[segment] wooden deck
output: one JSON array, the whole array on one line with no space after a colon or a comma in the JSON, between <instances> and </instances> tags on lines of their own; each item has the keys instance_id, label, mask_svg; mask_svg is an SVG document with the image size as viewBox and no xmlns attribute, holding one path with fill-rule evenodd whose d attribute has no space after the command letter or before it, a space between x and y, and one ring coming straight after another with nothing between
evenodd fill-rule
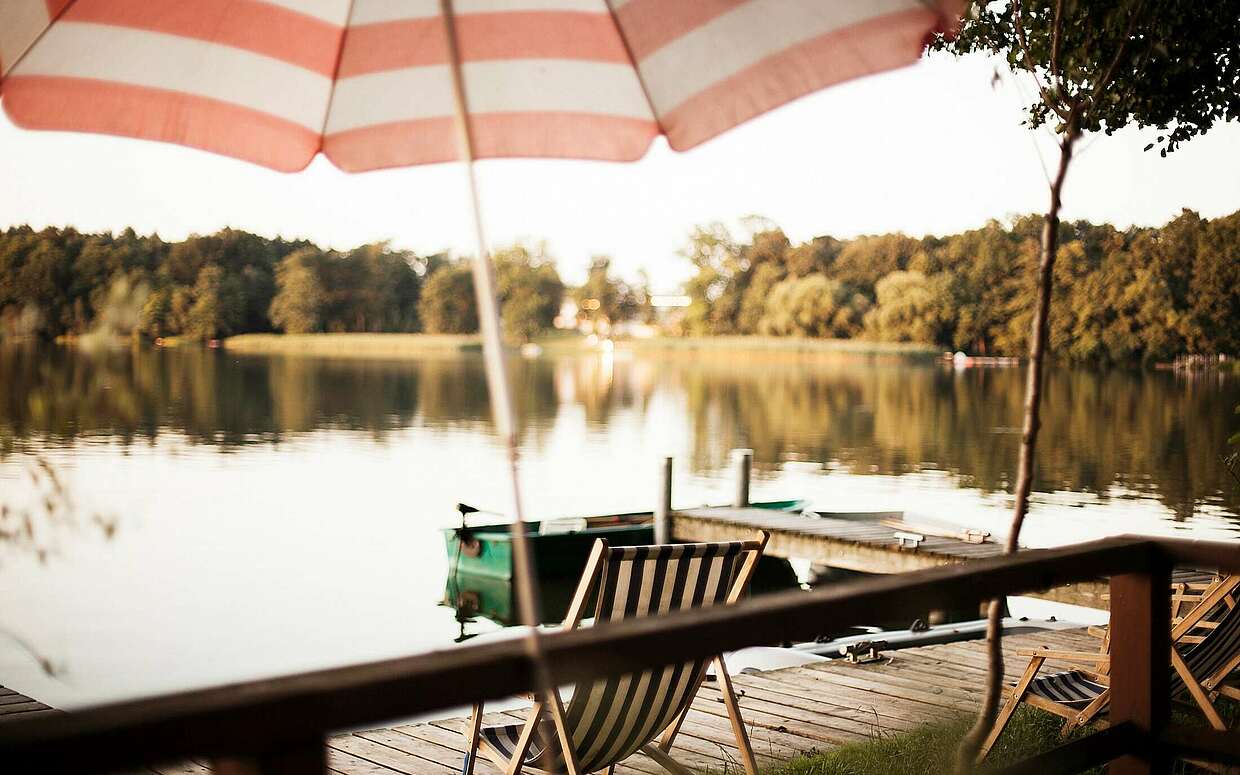
<instances>
[{"instance_id":1,"label":"wooden deck","mask_svg":"<svg viewBox=\"0 0 1240 775\"><path fill-rule=\"evenodd\" d=\"M976 713L985 676L984 643L972 641L887 652L881 662L856 665L839 660L767 672L733 676L759 765L775 764L801 754L909 730L927 722ZM329 740L329 770L337 775L452 775L461 771L466 718L446 719L336 735ZM720 693L709 682L701 691L673 747L673 756L693 770L738 771L740 762ZM1028 662L1014 651L1042 646L1063 650L1097 650L1098 641L1081 630L1059 630L1005 637L1008 679L1018 676ZM204 761L150 766L141 775L207 775L211 771ZM617 768L618 775L667 775L661 766L639 753ZM488 714L483 722L494 724L524 720L523 710ZM480 775L500 775L483 756L474 771Z\"/></svg>"},{"instance_id":2,"label":"wooden deck","mask_svg":"<svg viewBox=\"0 0 1240 775\"><path fill-rule=\"evenodd\" d=\"M733 677L760 766L784 761L799 754L913 729L922 723L977 712L985 674L984 643L977 641L890 651L881 662L855 665L838 660L807 666ZM464 749L464 717L340 735L329 741L329 768L340 775L447 775L459 773ZM720 693L708 682L698 696L672 751L682 763L696 770L737 770L740 762ZM1017 649L1044 646L1073 650L1098 650L1098 641L1081 630L1060 630L1006 637L1007 675L1018 676L1028 662L1014 654ZM616 770L623 775L665 775L663 768L639 753ZM483 723L513 723L524 718L522 710L487 715ZM498 775L498 770L481 758L475 771L481 775Z\"/></svg>"},{"instance_id":3,"label":"wooden deck","mask_svg":"<svg viewBox=\"0 0 1240 775\"><path fill-rule=\"evenodd\" d=\"M0 724L20 719L27 719L41 715L59 712L45 704L0 685Z\"/></svg>"}]
</instances>

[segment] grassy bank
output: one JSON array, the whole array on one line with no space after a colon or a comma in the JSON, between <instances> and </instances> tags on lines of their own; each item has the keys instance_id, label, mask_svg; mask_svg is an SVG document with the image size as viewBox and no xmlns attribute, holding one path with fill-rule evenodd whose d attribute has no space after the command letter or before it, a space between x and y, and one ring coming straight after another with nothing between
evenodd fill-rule
<instances>
[{"instance_id":1,"label":"grassy bank","mask_svg":"<svg viewBox=\"0 0 1240 775\"><path fill-rule=\"evenodd\" d=\"M784 765L766 770L764 775L924 775L953 772L956 746L972 724L972 717L962 717L948 721L926 725L906 734L881 736L869 741L850 744L824 752L797 758ZM1059 736L1062 720L1050 714L1026 706L1018 710L979 772L996 772L1020 760L1055 747L1063 742ZM1085 771L1102 775L1102 767ZM1088 733L1078 731L1072 739Z\"/></svg>"},{"instance_id":2,"label":"grassy bank","mask_svg":"<svg viewBox=\"0 0 1240 775\"><path fill-rule=\"evenodd\" d=\"M638 351L690 353L700 354L731 353L818 355L889 356L924 358L931 358L939 356L942 349L932 345L909 343L879 342L856 339L814 339L789 337L742 336L713 336L709 337L662 337L650 339L625 341L623 346Z\"/></svg>"},{"instance_id":3,"label":"grassy bank","mask_svg":"<svg viewBox=\"0 0 1240 775\"><path fill-rule=\"evenodd\" d=\"M233 352L252 354L289 354L336 357L396 358L473 351L480 349L480 338L475 335L338 333L334 334L245 334L224 339L221 346ZM623 340L616 342L617 348L640 353L706 356L716 355L837 356L864 357L931 358L939 354L937 347L917 344L872 342L859 340L826 340L749 336L691 338L671 337ZM586 337L571 332L551 332L534 340L546 353L555 354L595 351L598 345L591 345Z\"/></svg>"},{"instance_id":4,"label":"grassy bank","mask_svg":"<svg viewBox=\"0 0 1240 775\"><path fill-rule=\"evenodd\" d=\"M764 775L926 775L953 772L956 747L973 722L973 716L963 717L923 726L905 734L884 736L797 758L785 764L764 770ZM1026 758L1053 749L1067 741L1059 736L1064 722L1060 717L1022 704L977 773L998 772ZM1223 697L1216 705L1231 729L1240 717L1240 705ZM1201 713L1177 708L1172 711L1174 723L1192 726L1205 726ZM1066 740L1073 740L1091 733L1089 729L1078 729ZM1104 775L1105 767L1082 771L1091 775Z\"/></svg>"},{"instance_id":5,"label":"grassy bank","mask_svg":"<svg viewBox=\"0 0 1240 775\"><path fill-rule=\"evenodd\" d=\"M363 333L319 334L243 334L225 339L221 345L229 351L248 354L290 354L329 357L394 358L434 354L457 353L480 349L480 338L474 335Z\"/></svg>"}]
</instances>

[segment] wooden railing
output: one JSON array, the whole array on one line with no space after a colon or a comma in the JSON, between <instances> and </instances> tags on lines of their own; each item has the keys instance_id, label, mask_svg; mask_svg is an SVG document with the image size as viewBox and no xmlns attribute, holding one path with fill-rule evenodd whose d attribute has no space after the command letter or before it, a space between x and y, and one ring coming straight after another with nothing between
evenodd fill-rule
<instances>
[{"instance_id":1,"label":"wooden railing","mask_svg":"<svg viewBox=\"0 0 1240 775\"><path fill-rule=\"evenodd\" d=\"M1188 754L1226 763L1240 763L1240 735L1171 725L1169 717L1170 616L1167 596L1172 566L1180 563L1240 573L1240 547L1225 543L1121 537L1050 550L1033 550L991 560L841 584L808 592L793 591L763 596L740 604L546 635L542 642L555 682L565 684L610 673L621 673L749 646L808 639L828 626L866 620L877 609L891 616L911 616L930 608L963 608L990 598L1104 576L1111 577L1111 726L1014 767L1014 772L1068 772L1111 761L1111 773L1161 773L1173 756ZM213 760L217 773L324 773L328 733L534 689L535 674L523 640L514 639L403 658L112 705L0 726L0 773L101 772L150 762L195 757Z\"/></svg>"}]
</instances>

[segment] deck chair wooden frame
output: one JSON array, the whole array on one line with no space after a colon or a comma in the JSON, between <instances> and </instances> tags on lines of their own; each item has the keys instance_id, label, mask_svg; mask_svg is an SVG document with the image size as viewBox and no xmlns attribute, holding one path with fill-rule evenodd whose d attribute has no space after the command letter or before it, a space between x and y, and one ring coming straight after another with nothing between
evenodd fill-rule
<instances>
[{"instance_id":1,"label":"deck chair wooden frame","mask_svg":"<svg viewBox=\"0 0 1240 775\"><path fill-rule=\"evenodd\" d=\"M532 693L533 704L510 755L492 745L482 735L483 703L475 703L466 733L468 745L461 775L472 775L479 749L506 775L519 775L524 771L541 772L565 772L569 775L585 775L572 741L565 707L557 688L546 695ZM684 707L665 728L652 731L638 749L673 775L692 775L670 755L674 742L706 675L704 668L688 690ZM565 631L580 627L587 605L606 567L610 547L604 539L597 539L593 546L562 626ZM757 763L742 717L738 701L722 653L710 657L747 775L758 775ZM738 602L746 591L769 538L769 533L761 530L757 539L741 542L733 577L721 604L729 605ZM550 770L533 768L526 759L541 735L544 750L554 743L562 754L562 769ZM606 763L605 769L595 771L613 775L618 760Z\"/></svg>"},{"instance_id":2,"label":"deck chair wooden frame","mask_svg":"<svg viewBox=\"0 0 1240 775\"><path fill-rule=\"evenodd\" d=\"M1007 693L1009 698L996 719L994 727L978 753L978 762L983 760L1004 730L1020 703L1024 702L1062 717L1066 720L1060 735L1066 736L1079 726L1091 724L1110 704L1109 676L1110 648L1109 631L1093 631L1103 637L1101 649L1094 653L1043 649L1017 651L1018 656L1030 656L1030 662L1016 684ZM1227 727L1212 703L1219 694L1240 699L1240 690L1223 682L1240 666L1240 649L1208 676L1193 676L1176 646L1199 644L1209 637L1218 624L1205 618L1221 605L1230 611L1235 608L1240 576L1228 576L1194 590L1186 590L1182 584L1172 585L1172 608L1174 623L1171 634L1170 666L1183 682L1188 694L1215 730L1224 731ZM1047 659L1063 660L1095 684L1106 687L1083 708L1076 708L1030 692L1031 686ZM1194 604L1186 615L1179 616L1184 601ZM1196 629L1206 629L1206 635L1191 635Z\"/></svg>"}]
</instances>

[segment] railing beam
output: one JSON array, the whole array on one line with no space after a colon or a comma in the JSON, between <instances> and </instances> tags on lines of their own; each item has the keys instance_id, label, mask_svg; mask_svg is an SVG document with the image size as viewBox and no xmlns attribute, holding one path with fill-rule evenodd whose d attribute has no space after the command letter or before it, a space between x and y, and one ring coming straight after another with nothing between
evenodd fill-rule
<instances>
[{"instance_id":1,"label":"railing beam","mask_svg":"<svg viewBox=\"0 0 1240 775\"><path fill-rule=\"evenodd\" d=\"M1113 724L1129 724L1137 730L1142 743L1136 750L1115 760L1108 769L1110 775L1150 775L1167 771L1169 764L1165 747L1155 742L1165 729L1169 719L1170 701L1170 613L1167 591L1171 582L1171 564L1156 552L1146 570L1114 575L1111 580L1111 665L1110 678L1111 692L1110 717Z\"/></svg>"},{"instance_id":2,"label":"railing beam","mask_svg":"<svg viewBox=\"0 0 1240 775\"><path fill-rule=\"evenodd\" d=\"M297 745L288 746L275 750L243 755L222 756L212 759L212 772L216 775L324 775L327 769L325 740L315 737Z\"/></svg>"},{"instance_id":3,"label":"railing beam","mask_svg":"<svg viewBox=\"0 0 1240 775\"><path fill-rule=\"evenodd\" d=\"M189 692L0 725L0 761L6 771L101 771L156 761L297 746L308 737L438 710L472 700L498 698L534 688L529 657L518 640L481 644L405 658ZM1030 551L949 567L837 585L815 591L778 593L737 604L548 635L543 642L556 680L567 683L653 667L702 655L703 649L723 651L812 636L831 624L867 620L876 609L893 614L923 610L927 605L964 606L987 596L1011 594L1107 575L1146 571L1153 562L1182 562L1240 573L1240 552L1230 543L1120 537L1057 549ZM1168 637L1166 581L1135 585L1135 593L1152 601L1155 586L1161 589L1160 603L1147 608L1165 624L1141 630L1140 612L1120 613L1115 621L1120 629L1152 633L1151 638ZM1169 678L1168 645L1146 644L1146 659L1123 657L1155 679L1149 656L1161 652L1162 681ZM1138 697L1123 712L1155 722L1155 715L1142 716ZM1166 566L1156 574L1166 579Z\"/></svg>"}]
</instances>

